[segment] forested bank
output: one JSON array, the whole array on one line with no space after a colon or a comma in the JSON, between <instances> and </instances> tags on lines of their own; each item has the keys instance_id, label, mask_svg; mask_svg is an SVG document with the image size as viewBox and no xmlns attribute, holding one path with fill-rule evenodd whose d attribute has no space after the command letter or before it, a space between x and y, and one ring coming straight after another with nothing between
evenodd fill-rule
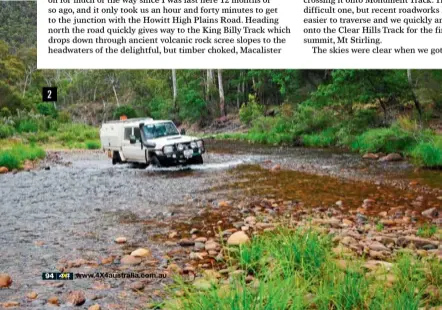
<instances>
[{"instance_id":1,"label":"forested bank","mask_svg":"<svg viewBox=\"0 0 442 310\"><path fill-rule=\"evenodd\" d=\"M129 117L150 116L156 119L172 119L179 124L196 125L192 128L204 128L215 121L223 123L227 114L230 119L238 117L248 133L223 135L224 138L235 138L266 143L324 147L339 146L362 152L397 152L416 158L418 163L433 167L442 165L442 141L436 133L440 129L442 104L442 71L438 70L194 70L36 70L36 3L21 3L5 2L0 4L0 139L23 133L30 142L48 142L54 136L59 136L56 140L74 146L92 145L97 136L91 133L75 135L76 130L89 131L87 127L69 124L73 122L96 126L104 121L117 118L123 113ZM58 100L55 104L41 102L41 89L45 86L58 86Z\"/></svg>"}]
</instances>

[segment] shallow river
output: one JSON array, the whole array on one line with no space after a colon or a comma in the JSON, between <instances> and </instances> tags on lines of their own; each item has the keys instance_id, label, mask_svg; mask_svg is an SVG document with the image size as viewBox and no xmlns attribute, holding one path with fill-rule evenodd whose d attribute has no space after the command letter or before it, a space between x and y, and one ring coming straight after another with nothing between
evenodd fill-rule
<instances>
[{"instance_id":1,"label":"shallow river","mask_svg":"<svg viewBox=\"0 0 442 310\"><path fill-rule=\"evenodd\" d=\"M97 302L105 309L141 309L145 304L159 299L162 286L171 280L148 280L142 292L134 292L128 287L134 280L97 280L51 281L41 281L42 272L53 272L72 261L82 258L88 262L77 268L71 268L71 272L116 272L125 271L161 273L170 260L180 261L186 254L178 247L166 247L164 240L171 228L180 229L181 237L189 237L188 229L194 227L204 231L220 218L210 218L210 207L222 200L236 201L245 196L254 196L302 201L306 207L329 206L340 200L349 208L358 207L365 198L374 198L377 203L376 212L400 205L418 211L435 206L440 208L442 192L442 175L440 171L416 171L409 163L375 163L362 160L358 155L329 151L288 148L260 147L240 143L212 142L207 145L209 150L203 166L160 169L141 169L125 165L112 166L111 162L101 152L73 152L61 153L62 161L71 165L56 164L49 161L50 170L41 169L30 172L0 175L0 273L8 273L14 281L10 289L0 289L0 302L19 301L21 308L46 309L48 297L59 296L61 308L70 308L64 301L69 291L80 289L86 291L86 303L79 308L84 309ZM123 268L118 259L139 247L149 248L153 254L153 259L135 267ZM115 244L114 239L123 235L129 242L124 246ZM27 299L26 294L34 290L39 296L34 300ZM268 169L277 164L284 170L271 173ZM112 257L110 264L102 264L102 259ZM237 220L226 215L225 224Z\"/></svg>"}]
</instances>

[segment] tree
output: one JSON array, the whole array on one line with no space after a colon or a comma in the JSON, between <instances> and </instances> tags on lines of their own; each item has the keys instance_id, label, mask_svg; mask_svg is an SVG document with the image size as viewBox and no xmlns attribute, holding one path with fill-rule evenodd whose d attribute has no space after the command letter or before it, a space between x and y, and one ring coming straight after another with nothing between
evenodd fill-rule
<instances>
[{"instance_id":1,"label":"tree","mask_svg":"<svg viewBox=\"0 0 442 310\"><path fill-rule=\"evenodd\" d=\"M220 103L219 105L221 117L226 115L225 104L225 99L223 83L223 78L222 69L218 69L218 76L219 90Z\"/></svg>"},{"instance_id":2,"label":"tree","mask_svg":"<svg viewBox=\"0 0 442 310\"><path fill-rule=\"evenodd\" d=\"M174 112L176 113L178 111L177 106L177 84L176 69L172 69L172 75L173 93L173 102Z\"/></svg>"}]
</instances>

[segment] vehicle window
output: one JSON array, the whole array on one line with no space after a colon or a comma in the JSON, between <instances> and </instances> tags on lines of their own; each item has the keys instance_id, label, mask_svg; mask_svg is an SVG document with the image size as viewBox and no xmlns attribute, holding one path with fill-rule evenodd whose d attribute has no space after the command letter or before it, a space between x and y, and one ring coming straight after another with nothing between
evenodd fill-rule
<instances>
[{"instance_id":1,"label":"vehicle window","mask_svg":"<svg viewBox=\"0 0 442 310\"><path fill-rule=\"evenodd\" d=\"M135 127L133 128L134 132L134 136L135 136L137 141L141 141L140 129L139 127Z\"/></svg>"},{"instance_id":2,"label":"vehicle window","mask_svg":"<svg viewBox=\"0 0 442 310\"><path fill-rule=\"evenodd\" d=\"M172 122L164 122L166 123L162 123L147 125L145 125L143 130L144 130L146 138L149 139L153 139L161 137L179 135L178 131L175 126Z\"/></svg>"},{"instance_id":3,"label":"vehicle window","mask_svg":"<svg viewBox=\"0 0 442 310\"><path fill-rule=\"evenodd\" d=\"M124 139L126 140L130 140L130 136L132 135L132 128L125 128L124 135Z\"/></svg>"}]
</instances>

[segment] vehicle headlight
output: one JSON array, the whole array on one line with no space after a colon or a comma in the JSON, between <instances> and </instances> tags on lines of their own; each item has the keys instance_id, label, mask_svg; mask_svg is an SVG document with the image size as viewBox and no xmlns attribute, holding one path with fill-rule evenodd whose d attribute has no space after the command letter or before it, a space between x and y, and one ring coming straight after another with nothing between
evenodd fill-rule
<instances>
[{"instance_id":1,"label":"vehicle headlight","mask_svg":"<svg viewBox=\"0 0 442 310\"><path fill-rule=\"evenodd\" d=\"M173 153L173 146L169 146L171 145L167 146L165 146L163 147L163 151L166 155L167 154Z\"/></svg>"},{"instance_id":2,"label":"vehicle headlight","mask_svg":"<svg viewBox=\"0 0 442 310\"><path fill-rule=\"evenodd\" d=\"M197 144L199 148L204 148L204 144L203 140L199 140L198 139Z\"/></svg>"},{"instance_id":3,"label":"vehicle headlight","mask_svg":"<svg viewBox=\"0 0 442 310\"><path fill-rule=\"evenodd\" d=\"M191 148L193 149L198 147L198 144L194 141L193 140L190 144Z\"/></svg>"},{"instance_id":4,"label":"vehicle headlight","mask_svg":"<svg viewBox=\"0 0 442 310\"><path fill-rule=\"evenodd\" d=\"M179 152L180 151L183 151L184 149L184 145L182 144L178 144L177 148Z\"/></svg>"}]
</instances>

